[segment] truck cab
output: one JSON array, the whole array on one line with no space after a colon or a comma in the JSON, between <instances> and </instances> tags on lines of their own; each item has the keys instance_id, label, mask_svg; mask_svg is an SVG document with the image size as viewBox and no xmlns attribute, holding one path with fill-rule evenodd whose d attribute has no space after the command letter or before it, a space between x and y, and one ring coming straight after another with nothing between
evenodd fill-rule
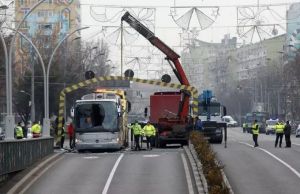
<instances>
[{"instance_id":1,"label":"truck cab","mask_svg":"<svg viewBox=\"0 0 300 194\"><path fill-rule=\"evenodd\" d=\"M223 137L223 131L227 130L227 126L226 122L222 121L222 117L226 115L226 108L212 96L212 92L208 90L204 90L202 96L201 94L198 98L198 118L201 119L203 128L202 131L205 137L211 142L222 143Z\"/></svg>"}]
</instances>

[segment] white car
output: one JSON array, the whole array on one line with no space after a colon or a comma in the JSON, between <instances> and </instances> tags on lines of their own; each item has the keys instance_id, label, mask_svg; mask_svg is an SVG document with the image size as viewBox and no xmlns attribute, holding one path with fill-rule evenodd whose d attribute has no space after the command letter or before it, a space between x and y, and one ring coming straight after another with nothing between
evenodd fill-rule
<instances>
[{"instance_id":1,"label":"white car","mask_svg":"<svg viewBox=\"0 0 300 194\"><path fill-rule=\"evenodd\" d=\"M4 130L0 127L0 140L4 140L5 138Z\"/></svg>"},{"instance_id":2,"label":"white car","mask_svg":"<svg viewBox=\"0 0 300 194\"><path fill-rule=\"evenodd\" d=\"M230 116L223 116L222 119L222 121L226 122L228 127L237 127L238 125L237 121L236 121Z\"/></svg>"},{"instance_id":3,"label":"white car","mask_svg":"<svg viewBox=\"0 0 300 194\"><path fill-rule=\"evenodd\" d=\"M278 121L278 119L274 120L270 120L272 119L266 121L266 135L273 134L275 134L276 125Z\"/></svg>"},{"instance_id":4,"label":"white car","mask_svg":"<svg viewBox=\"0 0 300 194\"><path fill-rule=\"evenodd\" d=\"M299 124L296 130L296 136L297 138L300 137L300 124Z\"/></svg>"}]
</instances>

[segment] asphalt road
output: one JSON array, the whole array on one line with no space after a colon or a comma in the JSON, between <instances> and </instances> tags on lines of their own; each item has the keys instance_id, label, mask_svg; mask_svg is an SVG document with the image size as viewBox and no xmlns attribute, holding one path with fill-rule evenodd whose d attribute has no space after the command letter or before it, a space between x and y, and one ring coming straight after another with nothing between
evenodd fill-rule
<instances>
[{"instance_id":1,"label":"asphalt road","mask_svg":"<svg viewBox=\"0 0 300 194\"><path fill-rule=\"evenodd\" d=\"M224 145L213 144L213 148L217 155L218 160L224 165L224 170L235 194L295 194L300 193L299 185L300 181L300 138L295 138L292 134L292 148L285 148L285 142L283 137L282 148L274 148L275 140L275 135L270 135L260 134L258 138L259 148L253 148L252 134L243 133L241 128L228 128L228 145L225 150Z\"/></svg>"},{"instance_id":2,"label":"asphalt road","mask_svg":"<svg viewBox=\"0 0 300 194\"><path fill-rule=\"evenodd\" d=\"M183 158L183 149L179 148L171 149L154 149L151 151L139 151L141 152L128 151L113 153L66 153L60 160L33 183L25 193L32 194L56 194L60 193L67 194L91 194L95 193L110 194L138 194L143 193L148 194L152 193L159 194L188 194L189 192Z\"/></svg>"}]
</instances>

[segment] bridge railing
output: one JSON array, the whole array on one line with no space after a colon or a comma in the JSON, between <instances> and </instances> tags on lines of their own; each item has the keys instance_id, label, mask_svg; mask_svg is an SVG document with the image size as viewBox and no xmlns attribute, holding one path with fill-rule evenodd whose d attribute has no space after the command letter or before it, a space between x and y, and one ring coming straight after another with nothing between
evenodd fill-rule
<instances>
[{"instance_id":1,"label":"bridge railing","mask_svg":"<svg viewBox=\"0 0 300 194\"><path fill-rule=\"evenodd\" d=\"M39 138L30 139L14 140L8 140L0 141L0 182L9 174L27 168L35 162L52 153L53 153L53 141L54 141L52 137L43 137Z\"/></svg>"}]
</instances>

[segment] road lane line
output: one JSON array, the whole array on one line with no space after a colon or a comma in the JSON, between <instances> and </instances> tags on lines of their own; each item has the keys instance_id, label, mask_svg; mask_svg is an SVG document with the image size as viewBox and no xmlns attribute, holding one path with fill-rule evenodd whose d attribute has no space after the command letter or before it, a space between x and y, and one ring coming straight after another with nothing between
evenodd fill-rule
<instances>
[{"instance_id":1,"label":"road lane line","mask_svg":"<svg viewBox=\"0 0 300 194\"><path fill-rule=\"evenodd\" d=\"M183 162L185 173L188 187L189 193L190 194L194 194L192 183L190 172L188 168L187 161L183 153L181 153L181 157Z\"/></svg>"},{"instance_id":2,"label":"road lane line","mask_svg":"<svg viewBox=\"0 0 300 194\"><path fill-rule=\"evenodd\" d=\"M59 161L63 158L60 158L58 159L52 163L50 164L46 167L40 172L38 172L38 175L34 176L32 180L18 193L20 194L24 194L38 179L53 166ZM10 192L7 193L10 194Z\"/></svg>"},{"instance_id":3,"label":"road lane line","mask_svg":"<svg viewBox=\"0 0 300 194\"><path fill-rule=\"evenodd\" d=\"M293 145L300 146L300 144L294 143L292 143Z\"/></svg>"},{"instance_id":4,"label":"road lane line","mask_svg":"<svg viewBox=\"0 0 300 194\"><path fill-rule=\"evenodd\" d=\"M262 148L257 147L257 149L259 149L264 152L271 156L278 161L288 168L299 178L300 178L300 173L295 169L287 163L276 156L267 150ZM254 147L253 146L247 143L243 142L238 142L240 143L250 147Z\"/></svg>"},{"instance_id":5,"label":"road lane line","mask_svg":"<svg viewBox=\"0 0 300 194\"><path fill-rule=\"evenodd\" d=\"M117 160L112 169L106 183L104 188L102 192L102 194L107 194L107 192L111 183L112 180L115 172L120 162L124 155L124 153L122 153Z\"/></svg>"}]
</instances>

